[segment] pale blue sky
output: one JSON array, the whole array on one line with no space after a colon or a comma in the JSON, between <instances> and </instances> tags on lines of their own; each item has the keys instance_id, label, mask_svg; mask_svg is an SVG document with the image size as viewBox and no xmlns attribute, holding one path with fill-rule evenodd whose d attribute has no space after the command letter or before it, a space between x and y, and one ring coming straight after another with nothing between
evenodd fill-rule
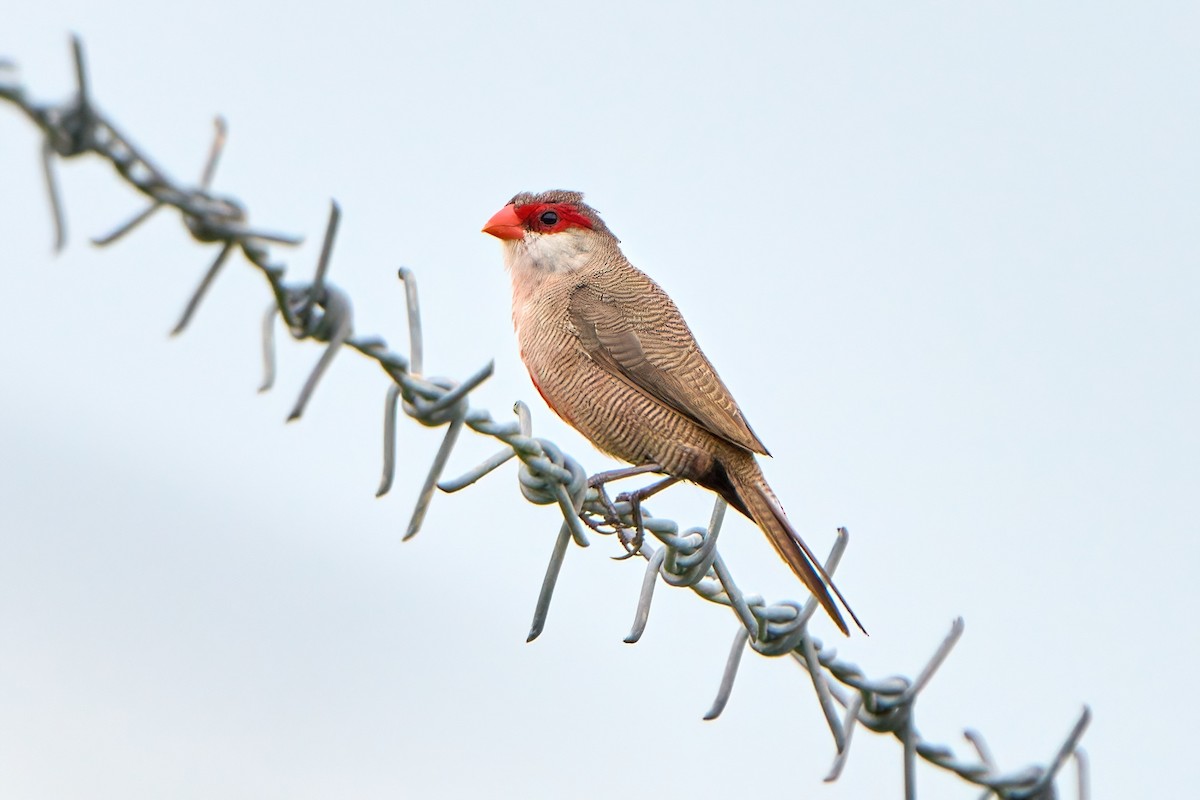
<instances>
[{"instance_id":1,"label":"pale blue sky","mask_svg":"<svg viewBox=\"0 0 1200 800\"><path fill-rule=\"evenodd\" d=\"M596 471L611 465L542 406L517 357L498 245L478 229L517 190L585 190L635 262L669 290L772 454L765 471L805 537L823 551L840 524L853 534L838 582L873 635L836 643L871 675L916 674L959 614L967 633L916 709L921 732L964 752L963 727L980 729L1005 767L1049 759L1085 702L1096 716L1086 737L1096 798L1180 796L1195 734L1175 705L1197 657L1200 358L1198 248L1200 17L1192 3L655 4L215 3L196 5L127 2L32 4L0 30L0 50L39 99L61 99L72 89L68 33L84 37L98 103L173 176L198 176L217 112L227 116L231 137L214 186L247 202L256 225L309 235L302 249L277 252L297 278L311 274L330 197L345 211L330 278L354 297L358 330L405 344L398 265L416 270L424 305L427 372L463 378L494 357L497 373L472 399L501 418L518 398L531 404L535 427ZM642 643L624 645L642 573L607 541L570 552L545 635L527 646L524 637L557 525L554 511L521 501L510 466L459 496L438 496L418 538L398 541L440 433L402 425L403 464L392 496L376 501L384 378L352 352L339 356L301 423L282 424L318 349L283 342L276 391L259 397L258 319L268 300L263 282L240 261L228 267L183 338L165 336L215 251L192 243L167 213L110 250L87 245L142 206L98 161L60 165L71 243L54 259L32 125L0 107L0 258L8 284L0 417L0 795L17 798L670 797L701 792L843 798L902 796L897 743L860 732L841 781L822 785L833 751L806 677L793 663L747 657L725 716L703 723L736 625L730 614L663 586ZM775 599L800 596L794 580L747 521L730 519L721 548L743 587ZM652 507L691 526L707 520L709 498L685 487ZM975 797L961 781L922 768L921 798ZM449 471L466 469L495 446L468 436Z\"/></svg>"}]
</instances>

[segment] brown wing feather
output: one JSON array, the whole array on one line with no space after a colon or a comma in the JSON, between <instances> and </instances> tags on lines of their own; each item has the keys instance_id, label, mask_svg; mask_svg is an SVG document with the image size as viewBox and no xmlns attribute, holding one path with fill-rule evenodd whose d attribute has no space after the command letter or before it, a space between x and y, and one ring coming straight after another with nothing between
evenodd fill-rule
<instances>
[{"instance_id":1,"label":"brown wing feather","mask_svg":"<svg viewBox=\"0 0 1200 800\"><path fill-rule=\"evenodd\" d=\"M753 452L767 454L767 450L750 428L733 398L699 347L674 303L654 282L639 272L635 291L617 294L602 290L591 284L577 286L570 297L570 318L584 347L593 358L627 380L636 388L701 425L713 434Z\"/></svg>"}]
</instances>

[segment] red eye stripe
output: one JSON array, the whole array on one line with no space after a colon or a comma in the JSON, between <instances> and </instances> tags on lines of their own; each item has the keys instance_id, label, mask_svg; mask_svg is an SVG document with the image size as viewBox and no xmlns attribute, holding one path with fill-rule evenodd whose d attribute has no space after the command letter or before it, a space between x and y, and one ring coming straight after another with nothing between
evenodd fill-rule
<instances>
[{"instance_id":1,"label":"red eye stripe","mask_svg":"<svg viewBox=\"0 0 1200 800\"><path fill-rule=\"evenodd\" d=\"M532 203L515 208L517 215L527 226L530 230L542 233L555 233L575 226L593 229L593 222L579 211L578 207L568 203ZM552 224L548 224L541 219L548 211L557 215L557 221Z\"/></svg>"}]
</instances>

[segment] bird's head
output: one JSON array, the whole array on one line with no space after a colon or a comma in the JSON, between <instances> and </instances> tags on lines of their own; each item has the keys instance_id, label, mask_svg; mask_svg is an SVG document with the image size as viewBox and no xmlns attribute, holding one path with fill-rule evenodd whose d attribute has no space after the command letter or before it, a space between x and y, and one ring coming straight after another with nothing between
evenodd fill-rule
<instances>
[{"instance_id":1,"label":"bird's head","mask_svg":"<svg viewBox=\"0 0 1200 800\"><path fill-rule=\"evenodd\" d=\"M536 194L522 193L517 195L488 221L482 230L500 239L504 246L505 265L515 272L533 271L544 274L575 271L584 267L596 255L616 246L617 241L594 209L584 203L582 192L555 190Z\"/></svg>"}]
</instances>

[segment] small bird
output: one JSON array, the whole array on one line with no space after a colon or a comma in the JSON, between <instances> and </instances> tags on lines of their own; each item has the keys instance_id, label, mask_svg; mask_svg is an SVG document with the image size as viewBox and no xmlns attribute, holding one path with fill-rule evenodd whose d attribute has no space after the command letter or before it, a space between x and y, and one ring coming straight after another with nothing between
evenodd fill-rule
<instances>
[{"instance_id":1,"label":"small bird","mask_svg":"<svg viewBox=\"0 0 1200 800\"><path fill-rule=\"evenodd\" d=\"M605 452L640 468L669 476L663 484L685 479L715 492L757 525L845 635L849 630L830 592L836 595L859 628L863 627L823 568L792 527L754 457L768 453L700 347L673 301L658 284L627 261L615 236L579 192L560 190L518 194L486 223L482 231L500 239L513 290L513 320L523 360L539 393L556 413Z\"/></svg>"}]
</instances>

